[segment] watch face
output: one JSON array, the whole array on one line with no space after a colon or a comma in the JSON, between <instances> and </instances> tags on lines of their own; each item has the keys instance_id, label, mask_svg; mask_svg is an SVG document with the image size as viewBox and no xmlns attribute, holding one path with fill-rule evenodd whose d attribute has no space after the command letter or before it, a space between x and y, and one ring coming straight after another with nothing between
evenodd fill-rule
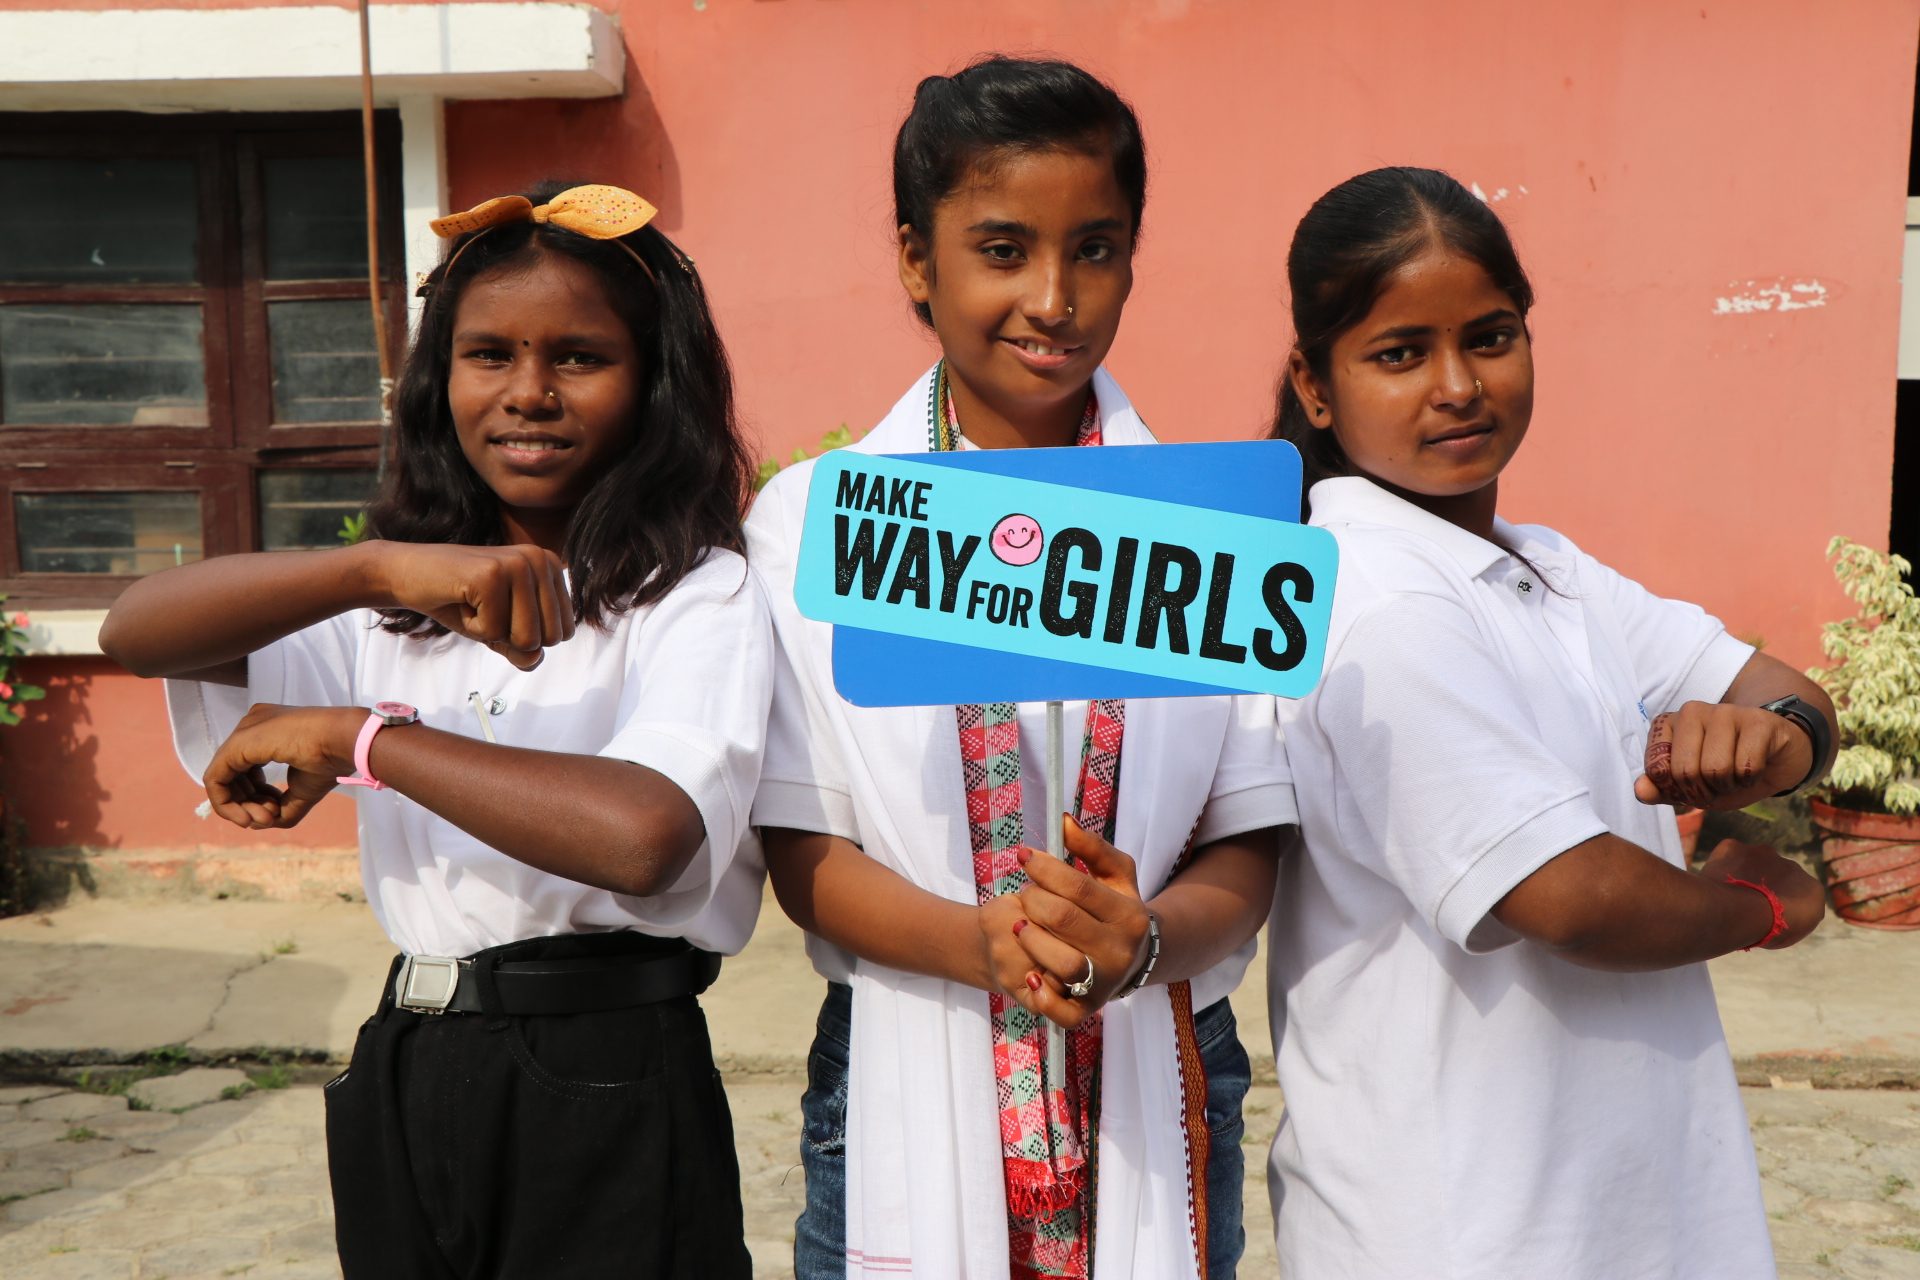
<instances>
[{"instance_id":1,"label":"watch face","mask_svg":"<svg viewBox=\"0 0 1920 1280\"><path fill-rule=\"evenodd\" d=\"M418 715L416 708L406 703L394 701L382 701L374 704L371 709L373 713L381 716L389 726L411 723L417 721Z\"/></svg>"}]
</instances>

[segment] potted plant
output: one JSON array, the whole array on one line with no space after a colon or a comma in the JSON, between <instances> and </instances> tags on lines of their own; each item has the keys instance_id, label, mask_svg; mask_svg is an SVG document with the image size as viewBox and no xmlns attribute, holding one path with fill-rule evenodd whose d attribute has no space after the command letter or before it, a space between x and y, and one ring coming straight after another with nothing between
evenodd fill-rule
<instances>
[{"instance_id":1,"label":"potted plant","mask_svg":"<svg viewBox=\"0 0 1920 1280\"><path fill-rule=\"evenodd\" d=\"M1808 673L1833 698L1842 748L1827 779L1811 800L1814 821L1821 830L1826 876L1838 914L1854 923L1887 929L1920 929L1920 602L1906 578L1912 567L1907 561L1836 536L1827 548L1837 579L1859 608L1855 616L1824 625L1822 647L1831 664Z\"/></svg>"}]
</instances>

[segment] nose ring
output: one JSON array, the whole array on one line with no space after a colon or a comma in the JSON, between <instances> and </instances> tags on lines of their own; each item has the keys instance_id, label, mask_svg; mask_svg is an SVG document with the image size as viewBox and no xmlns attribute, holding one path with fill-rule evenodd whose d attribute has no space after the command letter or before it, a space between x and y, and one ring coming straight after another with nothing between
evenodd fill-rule
<instances>
[{"instance_id":1,"label":"nose ring","mask_svg":"<svg viewBox=\"0 0 1920 1280\"><path fill-rule=\"evenodd\" d=\"M1066 308L1067 315L1072 316L1075 314L1075 308L1069 304Z\"/></svg>"},{"instance_id":2,"label":"nose ring","mask_svg":"<svg viewBox=\"0 0 1920 1280\"><path fill-rule=\"evenodd\" d=\"M1484 390L1481 381L1476 378L1475 382L1476 394L1476 399L1484 395Z\"/></svg>"},{"instance_id":3,"label":"nose ring","mask_svg":"<svg viewBox=\"0 0 1920 1280\"><path fill-rule=\"evenodd\" d=\"M552 390L548 390L545 394L547 399L557 401L558 397L556 392Z\"/></svg>"}]
</instances>

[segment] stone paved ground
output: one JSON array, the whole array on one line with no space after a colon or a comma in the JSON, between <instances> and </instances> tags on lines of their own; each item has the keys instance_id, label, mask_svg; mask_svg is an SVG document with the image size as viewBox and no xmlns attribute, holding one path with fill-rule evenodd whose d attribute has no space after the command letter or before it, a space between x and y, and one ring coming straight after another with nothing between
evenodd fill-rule
<instances>
[{"instance_id":1,"label":"stone paved ground","mask_svg":"<svg viewBox=\"0 0 1920 1280\"><path fill-rule=\"evenodd\" d=\"M203 1277L335 1277L318 1085L299 1085L201 1104L180 1112L130 1109L125 1098L39 1086L0 1088L0 1276L25 1280L198 1280ZM1789 1089L1745 1090L1783 1280L1920 1280L1920 1092ZM796 1155L798 1079L774 1074L730 1082L751 1245L761 1277L788 1276L791 1224L804 1196ZM1247 1278L1274 1275L1263 1174L1264 1145L1281 1108L1277 1088L1257 1085L1249 1096Z\"/></svg>"}]
</instances>

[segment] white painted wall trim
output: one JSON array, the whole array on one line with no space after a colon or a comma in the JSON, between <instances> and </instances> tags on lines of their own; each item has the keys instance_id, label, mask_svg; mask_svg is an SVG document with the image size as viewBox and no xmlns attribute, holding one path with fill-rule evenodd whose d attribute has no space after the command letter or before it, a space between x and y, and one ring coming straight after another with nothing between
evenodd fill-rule
<instances>
[{"instance_id":1,"label":"white painted wall trim","mask_svg":"<svg viewBox=\"0 0 1920 1280\"><path fill-rule=\"evenodd\" d=\"M26 630L26 653L31 656L101 656L97 635L108 610L102 609L28 610L30 624Z\"/></svg>"},{"instance_id":2,"label":"white painted wall trim","mask_svg":"<svg viewBox=\"0 0 1920 1280\"><path fill-rule=\"evenodd\" d=\"M8 110L303 110L353 107L359 104L358 18L353 8L302 7L219 10L0 11L0 101ZM539 97L593 98L618 95L624 82L624 48L612 16L584 4L522 3L378 4L370 11L372 63L377 101L389 107L409 97L488 99Z\"/></svg>"},{"instance_id":3,"label":"white painted wall trim","mask_svg":"<svg viewBox=\"0 0 1920 1280\"><path fill-rule=\"evenodd\" d=\"M1909 199L1907 203L1906 228L1904 238L1901 315L1899 333L1898 378L1903 379L1920 379L1920 199Z\"/></svg>"},{"instance_id":4,"label":"white painted wall trim","mask_svg":"<svg viewBox=\"0 0 1920 1280\"><path fill-rule=\"evenodd\" d=\"M417 330L423 301L414 295L415 281L438 264L442 243L428 228L428 222L449 212L443 101L439 98L416 96L400 99L402 196L409 334Z\"/></svg>"}]
</instances>

